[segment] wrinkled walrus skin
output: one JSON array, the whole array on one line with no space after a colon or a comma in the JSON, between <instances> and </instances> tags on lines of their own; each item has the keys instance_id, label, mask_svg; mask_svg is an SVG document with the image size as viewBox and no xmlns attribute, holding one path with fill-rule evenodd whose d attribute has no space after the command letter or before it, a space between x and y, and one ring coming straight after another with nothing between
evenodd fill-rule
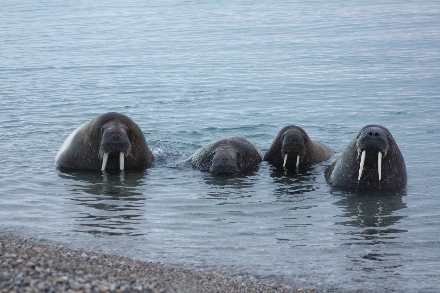
<instances>
[{"instance_id":1,"label":"wrinkled walrus skin","mask_svg":"<svg viewBox=\"0 0 440 293\"><path fill-rule=\"evenodd\" d=\"M55 164L59 167L67 169L86 170L118 170L141 169L150 167L153 163L154 157L141 130L135 122L125 115L114 112L109 112L98 116L74 130L64 142L55 158Z\"/></svg>"},{"instance_id":2,"label":"wrinkled walrus skin","mask_svg":"<svg viewBox=\"0 0 440 293\"><path fill-rule=\"evenodd\" d=\"M236 137L229 138L213 141L196 151L188 160L192 163L193 168L214 174L226 174L230 175L241 174L246 174L257 170L262 160L262 151L244 138Z\"/></svg>"},{"instance_id":3,"label":"wrinkled walrus skin","mask_svg":"<svg viewBox=\"0 0 440 293\"><path fill-rule=\"evenodd\" d=\"M276 136L270 148L266 153L263 160L266 161L277 168L283 168L289 170L299 170L301 167L319 163L327 160L334 154L332 150L322 143L312 141L304 130L300 127L294 125L290 125L281 129Z\"/></svg>"},{"instance_id":4,"label":"wrinkled walrus skin","mask_svg":"<svg viewBox=\"0 0 440 293\"><path fill-rule=\"evenodd\" d=\"M341 156L326 169L325 174L326 181L332 186L350 189L398 189L404 187L407 182L407 175L405 161L393 137L388 129L379 125L368 125L363 127L351 142Z\"/></svg>"}]
</instances>

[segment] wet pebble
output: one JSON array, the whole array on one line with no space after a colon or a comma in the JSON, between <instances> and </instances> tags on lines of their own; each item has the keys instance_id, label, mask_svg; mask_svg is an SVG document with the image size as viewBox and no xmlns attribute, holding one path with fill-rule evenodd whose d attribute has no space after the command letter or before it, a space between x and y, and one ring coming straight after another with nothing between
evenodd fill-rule
<instances>
[{"instance_id":1,"label":"wet pebble","mask_svg":"<svg viewBox=\"0 0 440 293\"><path fill-rule=\"evenodd\" d=\"M193 270L171 267L156 263L146 262L133 259L90 251L73 250L40 243L35 241L8 235L0 235L0 292L154 292L250 292L313 292L301 289L296 290L279 286L261 284L245 281L243 277L231 278L215 273L200 272Z\"/></svg>"}]
</instances>

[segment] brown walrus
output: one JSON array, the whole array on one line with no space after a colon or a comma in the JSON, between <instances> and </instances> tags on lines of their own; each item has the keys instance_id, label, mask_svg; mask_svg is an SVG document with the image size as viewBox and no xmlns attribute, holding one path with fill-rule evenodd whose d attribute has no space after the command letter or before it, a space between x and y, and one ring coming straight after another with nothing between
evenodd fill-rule
<instances>
[{"instance_id":1,"label":"brown walrus","mask_svg":"<svg viewBox=\"0 0 440 293\"><path fill-rule=\"evenodd\" d=\"M400 188L406 185L407 181L406 165L403 157L393 137L388 129L379 125L367 125L361 129L339 158L328 167L325 172L325 178L330 185L344 188L363 189Z\"/></svg>"},{"instance_id":2,"label":"brown walrus","mask_svg":"<svg viewBox=\"0 0 440 293\"><path fill-rule=\"evenodd\" d=\"M154 157L151 150L148 146L142 131L134 121L125 115L114 112L109 112L98 116L74 130L63 143L55 158L55 165L63 168L72 169L95 170L112 170L141 169L150 167L154 161Z\"/></svg>"},{"instance_id":3,"label":"brown walrus","mask_svg":"<svg viewBox=\"0 0 440 293\"><path fill-rule=\"evenodd\" d=\"M193 167L199 170L209 172L213 174L245 174L257 170L262 159L262 151L257 147L245 139L240 137L232 137L230 138L222 139L213 141L198 150L187 160L191 162Z\"/></svg>"},{"instance_id":4,"label":"brown walrus","mask_svg":"<svg viewBox=\"0 0 440 293\"><path fill-rule=\"evenodd\" d=\"M290 125L281 129L276 136L270 148L266 153L263 160L266 161L277 168L284 168L290 170L298 170L302 166L306 166L318 163L329 159L334 154L332 150L323 144L318 142L312 141L304 130L300 127L294 125Z\"/></svg>"}]
</instances>

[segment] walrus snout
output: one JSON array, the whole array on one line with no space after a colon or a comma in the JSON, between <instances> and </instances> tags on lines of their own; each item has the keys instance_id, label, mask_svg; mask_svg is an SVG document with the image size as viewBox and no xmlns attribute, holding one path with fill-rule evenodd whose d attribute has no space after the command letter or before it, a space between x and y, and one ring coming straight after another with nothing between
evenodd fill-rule
<instances>
[{"instance_id":1,"label":"walrus snout","mask_svg":"<svg viewBox=\"0 0 440 293\"><path fill-rule=\"evenodd\" d=\"M118 155L120 171L124 170L125 159L124 156L126 156L130 153L131 149L131 144L127 133L129 128L124 125L112 123L103 126L102 130L103 130L99 153L99 155L103 160L101 169L103 172L106 168L109 157L114 157Z\"/></svg>"},{"instance_id":2,"label":"walrus snout","mask_svg":"<svg viewBox=\"0 0 440 293\"><path fill-rule=\"evenodd\" d=\"M301 154L305 153L305 148L306 150L305 143L306 143L305 138L300 131L294 130L289 130L284 133L281 138L282 140L282 153L287 154L287 153L291 153L293 152Z\"/></svg>"},{"instance_id":3,"label":"walrus snout","mask_svg":"<svg viewBox=\"0 0 440 293\"><path fill-rule=\"evenodd\" d=\"M302 156L305 155L306 151L306 149L304 145L298 144L291 144L287 145L283 145L281 150L281 154L284 158L284 155L289 154L298 154Z\"/></svg>"},{"instance_id":4,"label":"walrus snout","mask_svg":"<svg viewBox=\"0 0 440 293\"><path fill-rule=\"evenodd\" d=\"M384 130L378 127L371 127L363 130L360 134L357 142L358 156L365 150L370 156L370 153L376 153L381 152L384 158L386 156L389 147L388 142L387 135Z\"/></svg>"},{"instance_id":5,"label":"walrus snout","mask_svg":"<svg viewBox=\"0 0 440 293\"><path fill-rule=\"evenodd\" d=\"M230 149L223 149L216 152L213 157L211 166L209 170L211 174L235 174L241 172L238 164L238 155L234 151Z\"/></svg>"},{"instance_id":6,"label":"walrus snout","mask_svg":"<svg viewBox=\"0 0 440 293\"><path fill-rule=\"evenodd\" d=\"M385 132L382 128L373 126L371 127L365 128L360 132L359 137L357 144L358 157L360 157L360 165L359 170L358 181L360 181L364 170L364 165L376 166L377 163L378 180L381 181L382 175L382 160L387 154L389 146L387 136Z\"/></svg>"},{"instance_id":7,"label":"walrus snout","mask_svg":"<svg viewBox=\"0 0 440 293\"><path fill-rule=\"evenodd\" d=\"M299 165L301 157L303 157L306 153L306 148L304 138L301 134L296 132L291 131L287 132L283 135L283 141L281 149L281 155L283 159L283 166L285 169L288 164L295 164L297 170L299 169Z\"/></svg>"},{"instance_id":8,"label":"walrus snout","mask_svg":"<svg viewBox=\"0 0 440 293\"><path fill-rule=\"evenodd\" d=\"M118 153L122 152L128 154L131 148L131 144L127 136L122 134L115 133L111 133L109 134L105 134L103 137L101 144L101 151L104 153Z\"/></svg>"}]
</instances>

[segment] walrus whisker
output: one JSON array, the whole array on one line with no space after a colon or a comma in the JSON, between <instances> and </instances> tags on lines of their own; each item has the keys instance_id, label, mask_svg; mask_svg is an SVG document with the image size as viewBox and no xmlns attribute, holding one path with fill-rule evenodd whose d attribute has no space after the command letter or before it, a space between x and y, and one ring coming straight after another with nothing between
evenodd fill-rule
<instances>
[{"instance_id":1,"label":"walrus whisker","mask_svg":"<svg viewBox=\"0 0 440 293\"><path fill-rule=\"evenodd\" d=\"M299 169L300 156L299 153L297 156L296 167L297 172Z\"/></svg>"},{"instance_id":2,"label":"walrus whisker","mask_svg":"<svg viewBox=\"0 0 440 293\"><path fill-rule=\"evenodd\" d=\"M108 151L107 153L106 151L103 156L103 161L101 169L101 171L105 171L105 170L107 163L109 155Z\"/></svg>"},{"instance_id":3,"label":"walrus whisker","mask_svg":"<svg viewBox=\"0 0 440 293\"><path fill-rule=\"evenodd\" d=\"M288 159L288 154L286 153L284 157L283 169L284 168L286 167L287 157Z\"/></svg>"},{"instance_id":4,"label":"walrus whisker","mask_svg":"<svg viewBox=\"0 0 440 293\"><path fill-rule=\"evenodd\" d=\"M120 170L123 171L124 169L124 155L126 155L122 152L120 152L119 160L120 164Z\"/></svg>"},{"instance_id":5,"label":"walrus whisker","mask_svg":"<svg viewBox=\"0 0 440 293\"><path fill-rule=\"evenodd\" d=\"M382 154L379 150L378 155L378 167L379 181L381 180L381 176L382 160Z\"/></svg>"},{"instance_id":6,"label":"walrus whisker","mask_svg":"<svg viewBox=\"0 0 440 293\"><path fill-rule=\"evenodd\" d=\"M358 182L361 178L362 174L365 161L366 153L365 149L362 153L361 158L360 166L359 171Z\"/></svg>"}]
</instances>

